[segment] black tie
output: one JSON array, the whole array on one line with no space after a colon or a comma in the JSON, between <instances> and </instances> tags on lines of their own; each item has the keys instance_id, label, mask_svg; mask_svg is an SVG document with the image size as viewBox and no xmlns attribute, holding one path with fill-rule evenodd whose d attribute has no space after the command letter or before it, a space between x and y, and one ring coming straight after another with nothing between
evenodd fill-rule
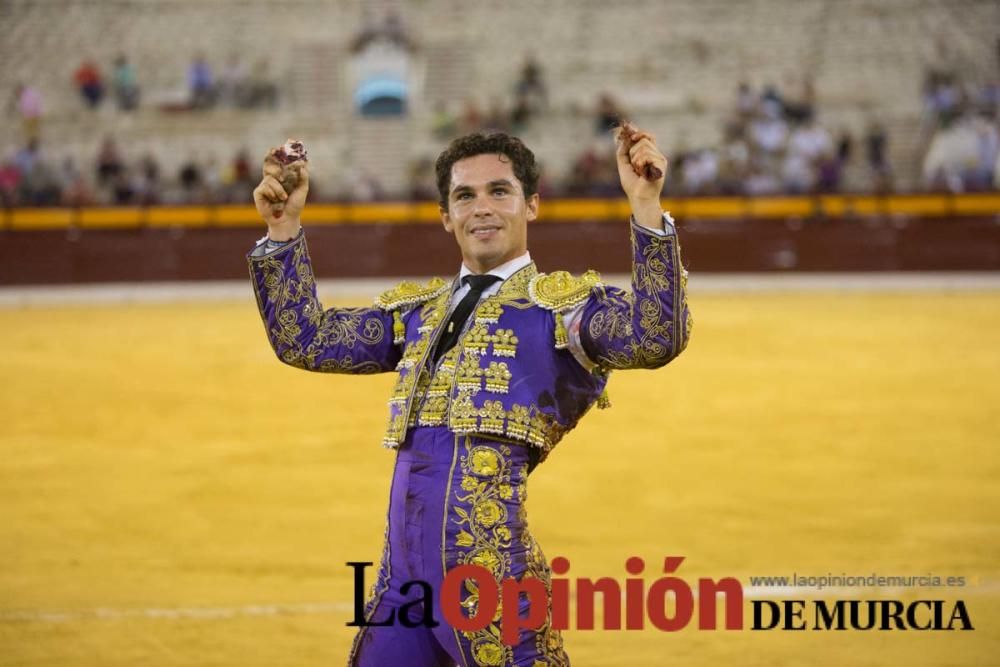
<instances>
[{"instance_id":1,"label":"black tie","mask_svg":"<svg viewBox=\"0 0 1000 667\"><path fill-rule=\"evenodd\" d=\"M435 363L448 351L455 345L461 334L466 321L478 303L483 292L491 285L502 278L498 276L485 274L483 275L468 275L463 278L463 283L469 285L470 289L453 311L447 323L436 348L434 358Z\"/></svg>"}]
</instances>

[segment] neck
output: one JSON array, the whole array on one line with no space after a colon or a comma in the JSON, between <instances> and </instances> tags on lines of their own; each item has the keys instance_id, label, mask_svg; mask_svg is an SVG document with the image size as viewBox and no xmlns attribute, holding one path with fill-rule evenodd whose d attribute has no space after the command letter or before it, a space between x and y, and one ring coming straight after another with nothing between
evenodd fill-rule
<instances>
[{"instance_id":1,"label":"neck","mask_svg":"<svg viewBox=\"0 0 1000 667\"><path fill-rule=\"evenodd\" d=\"M527 250L519 250L496 260L480 262L471 258L463 258L463 262L472 274L479 275L485 274L525 254Z\"/></svg>"}]
</instances>

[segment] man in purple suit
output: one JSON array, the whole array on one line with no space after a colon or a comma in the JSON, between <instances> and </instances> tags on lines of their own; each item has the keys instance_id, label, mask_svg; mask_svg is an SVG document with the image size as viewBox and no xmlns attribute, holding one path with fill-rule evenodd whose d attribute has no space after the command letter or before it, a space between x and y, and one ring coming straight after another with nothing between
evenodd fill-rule
<instances>
[{"instance_id":1,"label":"man in purple suit","mask_svg":"<svg viewBox=\"0 0 1000 667\"><path fill-rule=\"evenodd\" d=\"M686 348L691 326L676 230L659 202L667 165L651 134L626 126L616 134L618 172L633 214L629 225L633 251L632 289L628 291L604 285L596 271L575 276L563 271L539 274L527 251L527 225L539 214L538 169L532 152L518 139L502 133L474 134L456 139L438 158L436 168L442 224L461 248L463 263L453 280L435 279L424 285L405 282L378 296L373 307L323 309L318 300L304 234L299 221L308 189L308 167L303 161L292 165L295 175L282 186L280 170L270 160L253 198L269 232L248 255L255 294L272 347L283 362L306 370L348 373L398 372L383 444L397 451L389 505L387 534L379 572L364 614L370 624L359 629L348 660L350 666L469 667L569 665L560 634L547 620L538 628L521 631L515 644L502 641L497 617L480 631L463 631L444 620L438 597L427 610L417 590L406 591L403 582L421 580L438 592L446 572L462 564L483 567L498 580L535 578L549 587L551 575L547 561L527 528L524 507L527 475L593 405L606 406L605 384L612 369L660 368ZM480 593L473 584L460 593L463 615L476 617ZM437 625L413 623L376 624L402 614L408 619L433 617Z\"/></svg>"}]
</instances>

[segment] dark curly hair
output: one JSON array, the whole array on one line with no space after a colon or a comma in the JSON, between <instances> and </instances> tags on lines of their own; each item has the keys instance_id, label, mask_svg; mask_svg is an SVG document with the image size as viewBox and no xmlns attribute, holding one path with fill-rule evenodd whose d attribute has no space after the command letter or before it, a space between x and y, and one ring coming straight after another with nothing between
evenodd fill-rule
<instances>
[{"instance_id":1,"label":"dark curly hair","mask_svg":"<svg viewBox=\"0 0 1000 667\"><path fill-rule=\"evenodd\" d=\"M513 173L521 183L526 198L536 193L538 188L539 169L532 151L526 147L520 139L502 132L477 132L454 139L438 157L435 165L437 184L439 195L439 204L442 210L447 211L452 167L457 161L483 154L499 154L511 160Z\"/></svg>"}]
</instances>

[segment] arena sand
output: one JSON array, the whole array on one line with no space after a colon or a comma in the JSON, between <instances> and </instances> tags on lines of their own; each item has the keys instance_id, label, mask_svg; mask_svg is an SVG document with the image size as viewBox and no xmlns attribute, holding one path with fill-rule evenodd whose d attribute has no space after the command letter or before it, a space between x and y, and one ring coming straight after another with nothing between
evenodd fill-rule
<instances>
[{"instance_id":1,"label":"arena sand","mask_svg":"<svg viewBox=\"0 0 1000 667\"><path fill-rule=\"evenodd\" d=\"M572 577L624 576L627 556L645 557L650 581L666 554L686 557L678 573L684 579L784 575L956 575L969 581L964 589L836 590L825 598L963 599L976 629L968 632L700 631L567 631L564 638L574 665L994 665L1000 652L1000 416L1000 292L863 294L801 293L694 296L695 331L686 354L661 372L618 372L609 383L613 409L592 412L531 478L529 507L530 526L548 555L569 557ZM391 376L353 377L310 374L283 366L272 355L253 304L219 304L20 308L0 311L2 421L0 434L0 665L341 665L351 642L352 575L345 561L378 561L393 457L379 446ZM775 591L771 599L812 597Z\"/></svg>"}]
</instances>

